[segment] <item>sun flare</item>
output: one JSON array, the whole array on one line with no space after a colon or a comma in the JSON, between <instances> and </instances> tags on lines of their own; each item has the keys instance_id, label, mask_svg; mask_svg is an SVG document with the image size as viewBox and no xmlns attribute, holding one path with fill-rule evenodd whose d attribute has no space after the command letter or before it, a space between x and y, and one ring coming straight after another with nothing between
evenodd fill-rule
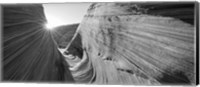
<instances>
[{"instance_id":1,"label":"sun flare","mask_svg":"<svg viewBox=\"0 0 200 87\"><path fill-rule=\"evenodd\" d=\"M54 28L65 24L65 23L55 17L51 16L48 15L47 17L46 15L47 21L46 25L45 23L46 29L50 30L54 29Z\"/></svg>"},{"instance_id":2,"label":"sun flare","mask_svg":"<svg viewBox=\"0 0 200 87\"><path fill-rule=\"evenodd\" d=\"M51 25L53 24L47 23L45 24L46 28L46 29L50 30L54 28L56 26Z\"/></svg>"}]
</instances>

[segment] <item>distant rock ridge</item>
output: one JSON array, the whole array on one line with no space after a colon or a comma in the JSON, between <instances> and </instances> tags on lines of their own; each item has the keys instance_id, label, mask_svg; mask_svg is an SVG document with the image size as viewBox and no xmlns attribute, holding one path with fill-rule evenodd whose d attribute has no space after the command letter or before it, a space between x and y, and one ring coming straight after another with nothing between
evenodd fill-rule
<instances>
[{"instance_id":1,"label":"distant rock ridge","mask_svg":"<svg viewBox=\"0 0 200 87\"><path fill-rule=\"evenodd\" d=\"M55 28L53 31L54 31L58 34L53 34L55 42L56 40L58 47L59 48L65 48L72 38L75 33L77 28L78 28L79 24L80 23L74 23L76 24L63 25Z\"/></svg>"}]
</instances>

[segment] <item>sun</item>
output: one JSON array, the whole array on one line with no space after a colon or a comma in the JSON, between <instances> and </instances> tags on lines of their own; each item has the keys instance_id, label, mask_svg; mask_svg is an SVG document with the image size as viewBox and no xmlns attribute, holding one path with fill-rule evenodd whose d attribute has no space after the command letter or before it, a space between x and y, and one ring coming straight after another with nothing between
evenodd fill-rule
<instances>
[{"instance_id":1,"label":"sun","mask_svg":"<svg viewBox=\"0 0 200 87\"><path fill-rule=\"evenodd\" d=\"M46 28L46 29L51 30L55 28L57 26L52 25L54 24L47 23L45 24Z\"/></svg>"},{"instance_id":2,"label":"sun","mask_svg":"<svg viewBox=\"0 0 200 87\"><path fill-rule=\"evenodd\" d=\"M47 19L47 23L45 25L46 29L49 30L55 29L55 27L57 27L65 24L63 23L65 22L63 22L57 18L53 16L47 15L49 16L46 16Z\"/></svg>"}]
</instances>

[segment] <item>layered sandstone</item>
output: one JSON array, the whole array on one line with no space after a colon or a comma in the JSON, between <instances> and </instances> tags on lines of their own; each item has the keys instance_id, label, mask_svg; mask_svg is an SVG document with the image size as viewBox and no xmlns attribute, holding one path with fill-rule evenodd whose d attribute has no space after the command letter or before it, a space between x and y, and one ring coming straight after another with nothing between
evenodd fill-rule
<instances>
[{"instance_id":1,"label":"layered sandstone","mask_svg":"<svg viewBox=\"0 0 200 87\"><path fill-rule=\"evenodd\" d=\"M195 59L194 53L195 39L194 35L195 29L192 20L194 20L194 13L185 13L188 12L193 12L194 8L194 4L184 4L186 3L178 4L172 4L156 3L152 4L142 3L95 3L90 6L87 13L82 21L79 26L76 34L67 49L73 49L75 43L77 43L77 36L80 35L81 37L81 42L83 53L82 60L72 67L71 70L74 77L75 81L80 82L86 82L98 84L189 84L194 83L194 64L195 66L194 57Z\"/></svg>"},{"instance_id":2,"label":"layered sandstone","mask_svg":"<svg viewBox=\"0 0 200 87\"><path fill-rule=\"evenodd\" d=\"M141 85L176 84L194 84L195 80L194 78L195 74L194 71L195 61L194 63L195 55L195 33L196 31L194 25L194 3L94 3L88 9L87 13L80 24L64 26L62 26L52 31L46 30L44 26L46 21L42 5L7 5L3 6L3 68L2 66L3 74L3 81L45 81L49 82L53 81L66 82L89 83L96 84L137 84Z\"/></svg>"}]
</instances>

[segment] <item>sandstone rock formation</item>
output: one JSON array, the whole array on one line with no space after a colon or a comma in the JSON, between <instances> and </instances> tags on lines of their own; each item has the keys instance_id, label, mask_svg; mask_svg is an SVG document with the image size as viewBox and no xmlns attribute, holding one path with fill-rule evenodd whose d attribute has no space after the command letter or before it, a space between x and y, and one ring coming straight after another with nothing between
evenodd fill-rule
<instances>
[{"instance_id":1,"label":"sandstone rock formation","mask_svg":"<svg viewBox=\"0 0 200 87\"><path fill-rule=\"evenodd\" d=\"M3 57L2 61L3 61L2 73L3 77L2 80L5 81L20 81L53 82L72 82L74 81L72 77L71 73L68 68L68 63L64 61L64 57L62 55L57 49L57 47L53 39L51 32L45 29L44 24L46 23L46 19L44 13L42 5L34 5L28 4L30 5L4 5L3 8Z\"/></svg>"},{"instance_id":2,"label":"sandstone rock formation","mask_svg":"<svg viewBox=\"0 0 200 87\"><path fill-rule=\"evenodd\" d=\"M176 4L155 3L151 4L145 3L96 3L91 5L88 11L83 20L80 24L76 33L73 39L69 44L67 49L73 49L78 40L76 40L80 34L81 39L81 43L83 52L82 60L79 60L79 62L70 68L76 82L85 82L99 84L189 84L194 83L194 63L195 65L194 58L195 58L194 53L195 39L194 35L195 29L193 25L194 17L194 4L188 4L184 3L180 4ZM72 59L74 60L78 57L76 57Z\"/></svg>"},{"instance_id":3,"label":"sandstone rock formation","mask_svg":"<svg viewBox=\"0 0 200 87\"><path fill-rule=\"evenodd\" d=\"M80 24L59 27L52 31L46 30L44 26L46 19L44 15L43 7L40 5L7 5L3 6L3 76L3 81L24 81L71 82L81 83L102 84L124 84L147 85L174 84L194 84L195 82L194 76L195 76L194 68L195 64L194 60L195 58L194 54L195 42L194 11L194 3L95 3L90 6L87 13Z\"/></svg>"}]
</instances>

